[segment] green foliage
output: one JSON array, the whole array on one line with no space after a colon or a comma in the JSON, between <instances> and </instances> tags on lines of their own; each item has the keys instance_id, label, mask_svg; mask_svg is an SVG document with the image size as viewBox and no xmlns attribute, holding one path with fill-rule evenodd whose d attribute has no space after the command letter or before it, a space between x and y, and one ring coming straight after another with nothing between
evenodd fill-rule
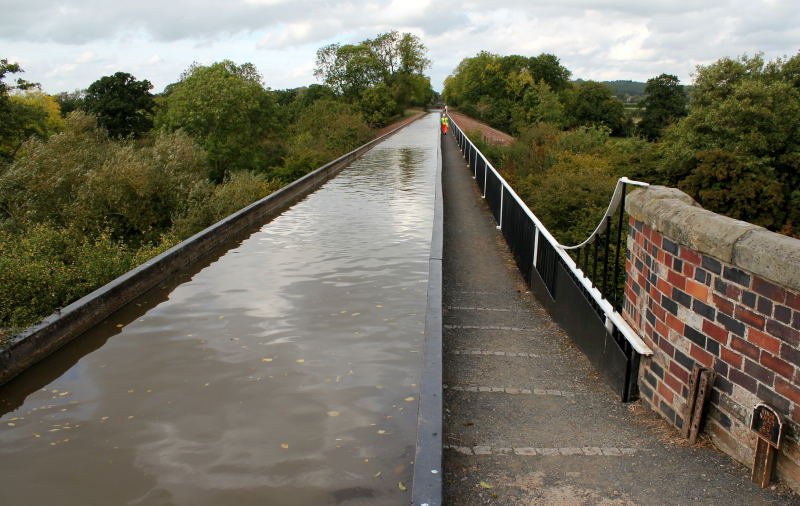
<instances>
[{"instance_id":1,"label":"green foliage","mask_svg":"<svg viewBox=\"0 0 800 506\"><path fill-rule=\"evenodd\" d=\"M58 93L55 97L59 105L62 116L65 117L72 112L79 109L84 109L84 102L86 93L85 90L75 90L72 92L64 92Z\"/></svg>"},{"instance_id":2,"label":"green foliage","mask_svg":"<svg viewBox=\"0 0 800 506\"><path fill-rule=\"evenodd\" d=\"M662 74L654 78L648 80L645 89L646 96L641 102L642 118L638 128L642 135L651 140L659 138L663 129L687 114L687 96L677 77L669 74Z\"/></svg>"},{"instance_id":3,"label":"green foliage","mask_svg":"<svg viewBox=\"0 0 800 506\"><path fill-rule=\"evenodd\" d=\"M29 223L48 223L54 226L80 229L84 235L94 236L106 231L115 239L136 245L154 242L170 227L172 217L183 211L187 197L196 185L206 185L204 152L183 133L159 134L151 145L141 146L111 141L95 123L94 118L83 113L74 113L68 117L65 131L48 139L28 141L15 161L0 178L0 216L17 228Z\"/></svg>"},{"instance_id":4,"label":"green foliage","mask_svg":"<svg viewBox=\"0 0 800 506\"><path fill-rule=\"evenodd\" d=\"M23 234L14 234L0 230L0 328L18 329L35 323L38 319L79 298L171 246L172 242L165 239L155 245L134 250L104 233L90 239L74 230L43 224L30 226Z\"/></svg>"},{"instance_id":5,"label":"green foliage","mask_svg":"<svg viewBox=\"0 0 800 506\"><path fill-rule=\"evenodd\" d=\"M665 130L660 148L659 178L666 183L686 188L698 202L716 212L752 220L769 228L789 234L797 234L800 216L795 205L800 185L800 89L797 84L797 69L800 53L790 59L765 63L760 55L735 59L724 58L711 65L698 68L688 115Z\"/></svg>"},{"instance_id":6,"label":"green foliage","mask_svg":"<svg viewBox=\"0 0 800 506\"><path fill-rule=\"evenodd\" d=\"M616 135L623 135L628 127L624 113L624 106L618 99L614 98L609 87L605 84L592 81L586 81L570 89L565 96L565 112L568 119L568 126L593 125L604 125L611 129L612 133Z\"/></svg>"},{"instance_id":7,"label":"green foliage","mask_svg":"<svg viewBox=\"0 0 800 506\"><path fill-rule=\"evenodd\" d=\"M360 113L352 106L339 101L319 100L302 112L290 130L291 135L284 167L276 171L276 177L285 182L291 181L324 164L358 147L371 138L372 132Z\"/></svg>"},{"instance_id":8,"label":"green foliage","mask_svg":"<svg viewBox=\"0 0 800 506\"><path fill-rule=\"evenodd\" d=\"M14 85L3 82L7 75L24 72L17 63L10 63L5 58L0 60L0 166L11 161L22 143L31 135L37 133L37 127L44 124L48 117L48 111L46 107L40 107L41 104L35 103L25 100L16 100L10 96L10 92L27 90L38 88L38 84L28 82L18 77Z\"/></svg>"},{"instance_id":9,"label":"green foliage","mask_svg":"<svg viewBox=\"0 0 800 506\"><path fill-rule=\"evenodd\" d=\"M391 118L395 115L397 108L397 103L392 99L391 92L384 84L380 84L364 91L359 104L363 117L367 124L372 127L380 127L386 125Z\"/></svg>"},{"instance_id":10,"label":"green foliage","mask_svg":"<svg viewBox=\"0 0 800 506\"><path fill-rule=\"evenodd\" d=\"M148 80L137 81L133 75L123 72L118 72L110 76L105 76L90 85L83 100L83 107L98 118L98 123L114 138L138 137L149 131L152 126L152 115L155 103L151 94L152 85Z\"/></svg>"},{"instance_id":11,"label":"green foliage","mask_svg":"<svg viewBox=\"0 0 800 506\"><path fill-rule=\"evenodd\" d=\"M427 105L434 98L429 78L421 74L431 65L425 54L427 50L419 38L411 34L392 31L378 35L375 39L367 39L358 44L332 44L318 49L314 75L347 101L358 105L370 125L383 126L394 116L401 114L407 107Z\"/></svg>"},{"instance_id":12,"label":"green foliage","mask_svg":"<svg viewBox=\"0 0 800 506\"><path fill-rule=\"evenodd\" d=\"M193 65L183 75L181 81L171 86L162 101L160 109L156 116L156 127L168 131L183 130L195 139L206 151L209 169L209 177L216 182L223 181L226 175L238 170L265 172L270 167L279 164L281 151L274 141L277 134L276 107L272 95L263 88L260 76L252 64L237 65L227 60L209 66Z\"/></svg>"},{"instance_id":13,"label":"green foliage","mask_svg":"<svg viewBox=\"0 0 800 506\"><path fill-rule=\"evenodd\" d=\"M680 188L696 198L703 206L713 210L723 208L728 216L773 229L780 225L787 218L779 211L785 209L786 196L780 181L775 178L774 170L770 167L762 167L757 163L751 163L733 153L716 149L696 153L694 158L696 165L688 176L679 183Z\"/></svg>"},{"instance_id":14,"label":"green foliage","mask_svg":"<svg viewBox=\"0 0 800 506\"><path fill-rule=\"evenodd\" d=\"M447 103L502 130L519 133L528 126L540 121L563 122L563 110L557 95L569 87L569 72L554 55L544 54L534 57L525 57L516 55L500 56L484 51L473 57L462 60L453 74L445 80L444 99Z\"/></svg>"},{"instance_id":15,"label":"green foliage","mask_svg":"<svg viewBox=\"0 0 800 506\"><path fill-rule=\"evenodd\" d=\"M245 171L241 171L230 174L220 185L199 185L194 187L187 199L187 204L183 212L175 217L170 234L180 238L186 238L202 230L212 224L279 189L281 184L276 180L268 179L264 174L257 174Z\"/></svg>"}]
</instances>

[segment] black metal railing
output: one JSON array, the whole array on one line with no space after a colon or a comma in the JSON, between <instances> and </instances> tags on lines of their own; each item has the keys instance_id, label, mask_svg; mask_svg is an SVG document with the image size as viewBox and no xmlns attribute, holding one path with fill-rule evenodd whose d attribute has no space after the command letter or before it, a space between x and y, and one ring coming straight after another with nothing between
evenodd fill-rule
<instances>
[{"instance_id":1,"label":"black metal railing","mask_svg":"<svg viewBox=\"0 0 800 506\"><path fill-rule=\"evenodd\" d=\"M450 123L454 137L506 241L525 280L554 317L565 329L626 402L638 398L637 378L640 356L653 353L618 313L623 300L624 276L624 247L627 228L624 213L624 196L628 186L645 184L621 178L602 221L588 239L579 245L566 247L557 242L543 225L451 117Z\"/></svg>"}]
</instances>

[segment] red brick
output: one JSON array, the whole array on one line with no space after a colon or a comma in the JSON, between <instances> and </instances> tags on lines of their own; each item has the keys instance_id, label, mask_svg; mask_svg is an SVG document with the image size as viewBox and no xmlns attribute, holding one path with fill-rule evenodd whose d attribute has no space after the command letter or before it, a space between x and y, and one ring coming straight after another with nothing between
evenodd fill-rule
<instances>
[{"instance_id":1,"label":"red brick","mask_svg":"<svg viewBox=\"0 0 800 506\"><path fill-rule=\"evenodd\" d=\"M786 305L796 310L800 311L800 294L796 294L791 292L787 292L786 301Z\"/></svg>"},{"instance_id":2,"label":"red brick","mask_svg":"<svg viewBox=\"0 0 800 506\"><path fill-rule=\"evenodd\" d=\"M688 278L686 281L685 291L691 296L704 302L708 300L709 289L706 285L698 283Z\"/></svg>"},{"instance_id":3,"label":"red brick","mask_svg":"<svg viewBox=\"0 0 800 506\"><path fill-rule=\"evenodd\" d=\"M747 331L747 340L750 342L774 355L779 353L781 341L754 328L749 328Z\"/></svg>"},{"instance_id":4,"label":"red brick","mask_svg":"<svg viewBox=\"0 0 800 506\"><path fill-rule=\"evenodd\" d=\"M752 344L745 341L736 336L732 336L730 344L731 348L754 360L758 360L760 355L760 351L757 347Z\"/></svg>"},{"instance_id":5,"label":"red brick","mask_svg":"<svg viewBox=\"0 0 800 506\"><path fill-rule=\"evenodd\" d=\"M672 270L668 271L667 279L670 284L682 290L686 289L685 288L686 282L686 277Z\"/></svg>"},{"instance_id":6,"label":"red brick","mask_svg":"<svg viewBox=\"0 0 800 506\"><path fill-rule=\"evenodd\" d=\"M725 314L729 316L733 316L734 308L734 304L727 299L723 298L716 294L713 294L713 300L714 304L718 310Z\"/></svg>"},{"instance_id":7,"label":"red brick","mask_svg":"<svg viewBox=\"0 0 800 506\"><path fill-rule=\"evenodd\" d=\"M657 332L663 336L668 336L669 334L669 328L666 323L665 323L660 320L656 320L656 332Z\"/></svg>"},{"instance_id":8,"label":"red brick","mask_svg":"<svg viewBox=\"0 0 800 506\"><path fill-rule=\"evenodd\" d=\"M686 277L690 279L694 277L695 271L695 266L685 263L684 262L682 274Z\"/></svg>"},{"instance_id":9,"label":"red brick","mask_svg":"<svg viewBox=\"0 0 800 506\"><path fill-rule=\"evenodd\" d=\"M775 320L767 320L766 331L785 342L790 344L795 347L800 347L800 332Z\"/></svg>"},{"instance_id":10,"label":"red brick","mask_svg":"<svg viewBox=\"0 0 800 506\"><path fill-rule=\"evenodd\" d=\"M685 325L682 321L670 313L666 313L666 323L668 327L679 333L677 334L683 335L684 331Z\"/></svg>"},{"instance_id":11,"label":"red brick","mask_svg":"<svg viewBox=\"0 0 800 506\"><path fill-rule=\"evenodd\" d=\"M703 321L702 330L708 337L724 345L728 345L728 331L724 328L704 319Z\"/></svg>"},{"instance_id":12,"label":"red brick","mask_svg":"<svg viewBox=\"0 0 800 506\"><path fill-rule=\"evenodd\" d=\"M734 285L729 283L726 290L726 296L731 299L740 300L741 294L742 293L741 289Z\"/></svg>"},{"instance_id":13,"label":"red brick","mask_svg":"<svg viewBox=\"0 0 800 506\"><path fill-rule=\"evenodd\" d=\"M666 338L660 338L658 345L669 357L673 357L675 348Z\"/></svg>"},{"instance_id":14,"label":"red brick","mask_svg":"<svg viewBox=\"0 0 800 506\"><path fill-rule=\"evenodd\" d=\"M692 343L690 356L695 359L702 364L707 367L713 367L713 356L704 350Z\"/></svg>"},{"instance_id":15,"label":"red brick","mask_svg":"<svg viewBox=\"0 0 800 506\"><path fill-rule=\"evenodd\" d=\"M651 242L657 245L661 245L663 241L663 235L658 232L657 230L653 229L650 230L650 235L649 235Z\"/></svg>"},{"instance_id":16,"label":"red brick","mask_svg":"<svg viewBox=\"0 0 800 506\"><path fill-rule=\"evenodd\" d=\"M657 285L651 284L649 292L649 296L656 301L660 301L661 292L659 292L656 286Z\"/></svg>"},{"instance_id":17,"label":"red brick","mask_svg":"<svg viewBox=\"0 0 800 506\"><path fill-rule=\"evenodd\" d=\"M775 388L776 392L791 400L796 404L800 404L800 389L796 386L786 381L779 377L777 377L775 381Z\"/></svg>"},{"instance_id":18,"label":"red brick","mask_svg":"<svg viewBox=\"0 0 800 506\"><path fill-rule=\"evenodd\" d=\"M693 265L700 265L701 261L701 255L695 251L685 247L680 247L680 258L689 263Z\"/></svg>"},{"instance_id":19,"label":"red brick","mask_svg":"<svg viewBox=\"0 0 800 506\"><path fill-rule=\"evenodd\" d=\"M689 378L689 372L684 369L679 363L673 361L670 362L669 371L682 382L687 385Z\"/></svg>"},{"instance_id":20,"label":"red brick","mask_svg":"<svg viewBox=\"0 0 800 506\"><path fill-rule=\"evenodd\" d=\"M665 321L666 311L661 306L657 304L653 304L652 308L651 309L652 313L656 316L657 320L664 321Z\"/></svg>"},{"instance_id":21,"label":"red brick","mask_svg":"<svg viewBox=\"0 0 800 506\"><path fill-rule=\"evenodd\" d=\"M790 380L793 380L794 371L794 367L790 364L766 352L762 352L761 357L761 364L765 367Z\"/></svg>"},{"instance_id":22,"label":"red brick","mask_svg":"<svg viewBox=\"0 0 800 506\"><path fill-rule=\"evenodd\" d=\"M742 306L737 305L735 311L735 318L744 323L752 327L754 327L760 330L764 329L765 322L765 318L761 315L759 315L749 310Z\"/></svg>"},{"instance_id":23,"label":"red brick","mask_svg":"<svg viewBox=\"0 0 800 506\"><path fill-rule=\"evenodd\" d=\"M672 286L665 280L661 278L658 278L657 283L657 287L660 292L669 296L671 294L672 290Z\"/></svg>"},{"instance_id":24,"label":"red brick","mask_svg":"<svg viewBox=\"0 0 800 506\"><path fill-rule=\"evenodd\" d=\"M672 404L674 396L674 392L668 388L663 382L659 382L657 387L658 392L664 399L668 404Z\"/></svg>"},{"instance_id":25,"label":"red brick","mask_svg":"<svg viewBox=\"0 0 800 506\"><path fill-rule=\"evenodd\" d=\"M681 395L684 385L684 384L672 375L665 371L664 378L664 382L675 392Z\"/></svg>"},{"instance_id":26,"label":"red brick","mask_svg":"<svg viewBox=\"0 0 800 506\"><path fill-rule=\"evenodd\" d=\"M724 347L720 349L721 354L721 358L724 362L737 369L742 369L742 363L743 357L741 354Z\"/></svg>"},{"instance_id":27,"label":"red brick","mask_svg":"<svg viewBox=\"0 0 800 506\"><path fill-rule=\"evenodd\" d=\"M755 275L752 280L752 287L753 291L770 299L774 302L783 303L786 298L786 290L779 286L769 282Z\"/></svg>"}]
</instances>

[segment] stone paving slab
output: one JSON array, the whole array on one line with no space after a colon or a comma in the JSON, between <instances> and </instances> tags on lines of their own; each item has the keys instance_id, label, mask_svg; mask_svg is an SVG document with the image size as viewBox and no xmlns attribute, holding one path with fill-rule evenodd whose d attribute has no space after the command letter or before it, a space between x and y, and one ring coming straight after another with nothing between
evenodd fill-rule
<instances>
[{"instance_id":1,"label":"stone paving slab","mask_svg":"<svg viewBox=\"0 0 800 506\"><path fill-rule=\"evenodd\" d=\"M608 504L800 504L797 497L782 487L760 490L749 481L749 470L712 448L706 440L694 447L686 446L672 428L640 404L623 405L564 332L551 319L527 289L451 135L442 141L445 220L443 265L444 359L444 503L450 505ZM493 311L464 308L489 308Z\"/></svg>"}]
</instances>

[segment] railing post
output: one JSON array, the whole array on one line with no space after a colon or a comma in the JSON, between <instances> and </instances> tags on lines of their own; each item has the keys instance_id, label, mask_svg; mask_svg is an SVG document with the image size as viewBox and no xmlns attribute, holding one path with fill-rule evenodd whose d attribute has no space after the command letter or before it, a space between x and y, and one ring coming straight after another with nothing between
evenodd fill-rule
<instances>
[{"instance_id":1,"label":"railing post","mask_svg":"<svg viewBox=\"0 0 800 506\"><path fill-rule=\"evenodd\" d=\"M485 198L486 196L486 191L488 184L488 167L484 159L484 180L483 193L482 197Z\"/></svg>"},{"instance_id":2,"label":"railing post","mask_svg":"<svg viewBox=\"0 0 800 506\"><path fill-rule=\"evenodd\" d=\"M498 230L502 230L503 215L503 208L504 192L505 194L504 188L502 184L501 183L499 188L500 192L500 207L498 224L497 228Z\"/></svg>"},{"instance_id":3,"label":"railing post","mask_svg":"<svg viewBox=\"0 0 800 506\"><path fill-rule=\"evenodd\" d=\"M537 268L538 258L538 250L539 236L539 232L538 227L534 227L534 237L533 264L533 268L535 269Z\"/></svg>"},{"instance_id":4,"label":"railing post","mask_svg":"<svg viewBox=\"0 0 800 506\"><path fill-rule=\"evenodd\" d=\"M614 308L619 311L622 305L625 284L623 282L621 288L619 284L619 279L620 257L621 245L622 229L624 225L624 214L626 194L626 183L622 182L622 192L620 204L618 226L616 242L616 249L612 301L611 301Z\"/></svg>"},{"instance_id":5,"label":"railing post","mask_svg":"<svg viewBox=\"0 0 800 506\"><path fill-rule=\"evenodd\" d=\"M609 268L609 252L611 229L611 216L606 216L606 228L604 250L603 268L602 287L603 287L601 293L607 294L607 276Z\"/></svg>"}]
</instances>

